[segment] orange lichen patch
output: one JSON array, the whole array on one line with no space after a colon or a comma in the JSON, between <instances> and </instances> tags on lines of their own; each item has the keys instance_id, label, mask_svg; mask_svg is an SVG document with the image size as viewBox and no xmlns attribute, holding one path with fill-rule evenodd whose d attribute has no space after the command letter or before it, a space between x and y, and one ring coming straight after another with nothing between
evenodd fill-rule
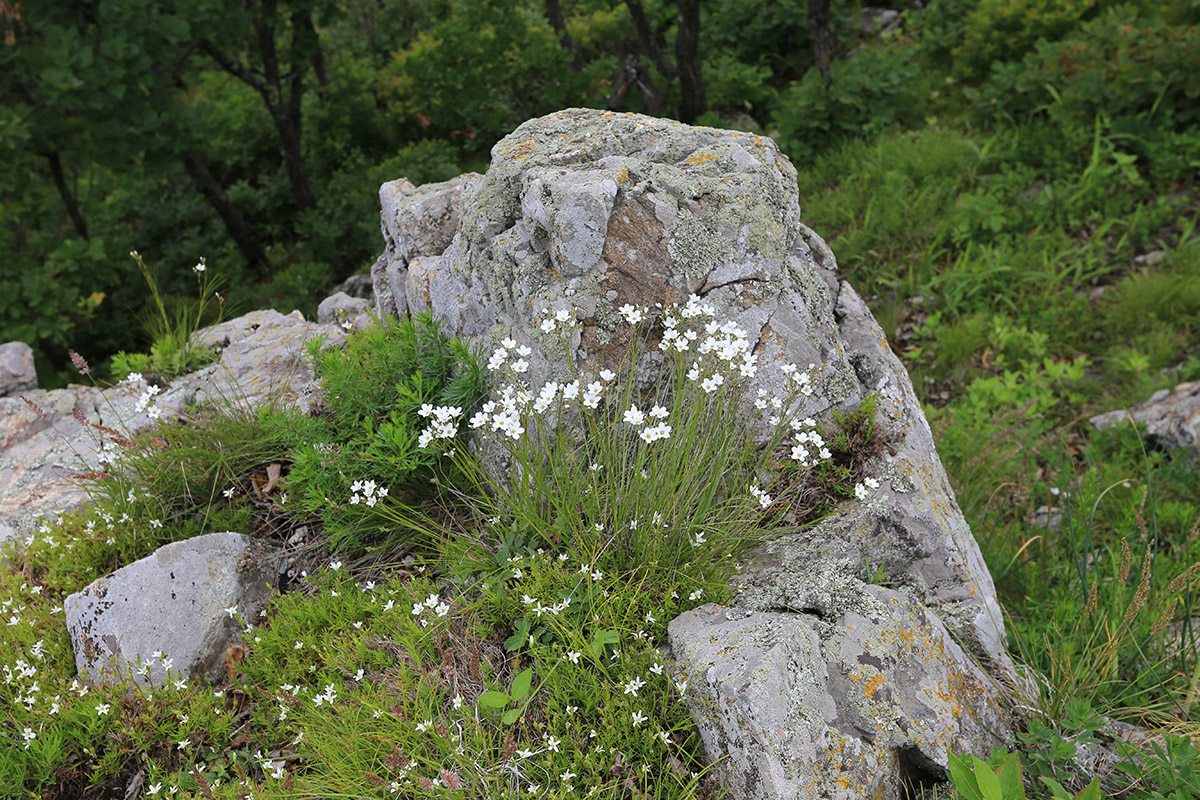
<instances>
[{"instance_id":1,"label":"orange lichen patch","mask_svg":"<svg viewBox=\"0 0 1200 800\"><path fill-rule=\"evenodd\" d=\"M696 152L684 160L683 163L697 165L703 165L709 163L718 161L718 157L710 153L704 152Z\"/></svg>"},{"instance_id":2,"label":"orange lichen patch","mask_svg":"<svg viewBox=\"0 0 1200 800\"><path fill-rule=\"evenodd\" d=\"M865 694L873 700L877 699L875 696L878 690L886 684L886 680L883 674L879 673L866 682L863 688Z\"/></svg>"},{"instance_id":3,"label":"orange lichen patch","mask_svg":"<svg viewBox=\"0 0 1200 800\"><path fill-rule=\"evenodd\" d=\"M510 154L512 158L521 159L527 158L534 151L534 141L531 139L526 139L512 148Z\"/></svg>"}]
</instances>

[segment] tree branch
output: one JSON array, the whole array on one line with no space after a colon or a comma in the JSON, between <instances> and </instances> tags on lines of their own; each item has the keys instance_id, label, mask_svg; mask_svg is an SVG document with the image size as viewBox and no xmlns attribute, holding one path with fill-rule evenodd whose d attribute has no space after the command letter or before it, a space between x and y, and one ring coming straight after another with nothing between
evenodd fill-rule
<instances>
[{"instance_id":1,"label":"tree branch","mask_svg":"<svg viewBox=\"0 0 1200 800\"><path fill-rule=\"evenodd\" d=\"M86 240L90 238L86 221L66 180L59 154L56 150L43 150L38 153L48 160L54 181L74 227L79 236Z\"/></svg>"},{"instance_id":2,"label":"tree branch","mask_svg":"<svg viewBox=\"0 0 1200 800\"><path fill-rule=\"evenodd\" d=\"M266 93L266 84L261 77L229 57L207 38L203 38L198 41L199 47L207 54L224 70L261 93Z\"/></svg>"}]
</instances>

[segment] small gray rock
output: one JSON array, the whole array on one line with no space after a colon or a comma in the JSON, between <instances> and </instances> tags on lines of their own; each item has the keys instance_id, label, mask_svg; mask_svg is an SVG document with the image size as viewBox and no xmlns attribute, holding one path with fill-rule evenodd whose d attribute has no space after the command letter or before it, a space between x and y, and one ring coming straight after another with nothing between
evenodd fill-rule
<instances>
[{"instance_id":1,"label":"small gray rock","mask_svg":"<svg viewBox=\"0 0 1200 800\"><path fill-rule=\"evenodd\" d=\"M24 342L14 341L0 345L0 397L35 389L37 385L37 378L32 348Z\"/></svg>"},{"instance_id":2,"label":"small gray rock","mask_svg":"<svg viewBox=\"0 0 1200 800\"><path fill-rule=\"evenodd\" d=\"M369 322L369 318L366 313L370 307L369 301L351 296L343 292L338 292L322 300L318 307L318 324L335 324L339 325L345 322L350 322L357 327L360 316Z\"/></svg>"},{"instance_id":3,"label":"small gray rock","mask_svg":"<svg viewBox=\"0 0 1200 800\"><path fill-rule=\"evenodd\" d=\"M163 546L149 556L124 567L65 599L64 612L79 672L95 683L116 683L131 675L139 683L163 684L169 679L161 662L152 656L161 650L171 662L171 680L178 672L188 679L202 679L217 684L224 680L226 648L237 640L239 625L227 609L235 608L240 620L257 621L260 608L271 593L278 570L279 552L247 536L230 532L209 534ZM135 671L138 664L151 666L148 679Z\"/></svg>"},{"instance_id":4,"label":"small gray rock","mask_svg":"<svg viewBox=\"0 0 1200 800\"><path fill-rule=\"evenodd\" d=\"M1060 531L1064 516L1062 509L1055 506L1042 505L1030 513L1027 521L1030 525L1043 528L1055 532Z\"/></svg>"},{"instance_id":5,"label":"small gray rock","mask_svg":"<svg viewBox=\"0 0 1200 800\"><path fill-rule=\"evenodd\" d=\"M334 294L342 292L356 298L364 299L373 302L373 283L371 275L367 272L350 276L334 288Z\"/></svg>"},{"instance_id":6,"label":"small gray rock","mask_svg":"<svg viewBox=\"0 0 1200 800\"><path fill-rule=\"evenodd\" d=\"M1129 423L1130 419L1137 424L1145 424L1147 436L1156 444L1168 450L1185 449L1193 460L1200 460L1200 382L1190 382L1177 385L1173 389L1157 391L1147 400L1129 409L1120 409L1093 417L1090 421L1097 428L1103 430Z\"/></svg>"}]
</instances>

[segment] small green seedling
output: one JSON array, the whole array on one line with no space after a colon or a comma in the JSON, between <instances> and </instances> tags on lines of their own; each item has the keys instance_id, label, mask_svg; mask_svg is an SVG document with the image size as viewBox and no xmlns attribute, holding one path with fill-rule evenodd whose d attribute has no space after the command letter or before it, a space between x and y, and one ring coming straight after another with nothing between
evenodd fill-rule
<instances>
[{"instance_id":1,"label":"small green seedling","mask_svg":"<svg viewBox=\"0 0 1200 800\"><path fill-rule=\"evenodd\" d=\"M528 668L515 676L510 693L494 690L481 694L478 699L479 704L496 709L504 709L510 705L515 706L504 712L501 718L502 725L513 725L520 717L531 699L530 695L533 673L532 668Z\"/></svg>"}]
</instances>

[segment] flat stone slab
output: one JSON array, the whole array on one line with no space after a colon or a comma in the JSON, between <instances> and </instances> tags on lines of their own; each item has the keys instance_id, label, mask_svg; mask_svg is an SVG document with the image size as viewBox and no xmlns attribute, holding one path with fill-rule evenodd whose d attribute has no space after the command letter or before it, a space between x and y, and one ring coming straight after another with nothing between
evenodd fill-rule
<instances>
[{"instance_id":1,"label":"flat stone slab","mask_svg":"<svg viewBox=\"0 0 1200 800\"><path fill-rule=\"evenodd\" d=\"M139 683L163 684L181 674L186 679L203 679L215 684L224 681L226 648L237 639L241 627L229 610L233 608L240 620L257 621L259 611L272 591L279 565L279 551L240 533L213 533L170 544L67 597L63 606L79 672L96 684L119 683L129 676ZM156 653L164 653L170 665L170 677ZM148 675L138 672L142 665L150 665Z\"/></svg>"}]
</instances>

